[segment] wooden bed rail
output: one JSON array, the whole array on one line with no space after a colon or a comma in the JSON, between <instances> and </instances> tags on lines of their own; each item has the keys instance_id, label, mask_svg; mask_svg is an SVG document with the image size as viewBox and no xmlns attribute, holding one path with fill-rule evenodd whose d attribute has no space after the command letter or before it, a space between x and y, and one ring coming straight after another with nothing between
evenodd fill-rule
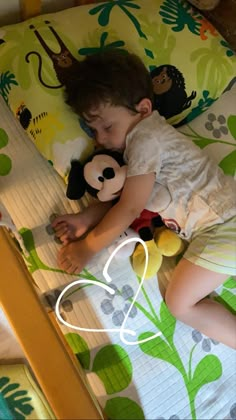
<instances>
[{"instance_id":1,"label":"wooden bed rail","mask_svg":"<svg viewBox=\"0 0 236 420\"><path fill-rule=\"evenodd\" d=\"M90 393L82 377L81 370L74 362L72 353L65 345L65 341L56 325L56 321L52 321L41 303L33 286L31 277L24 263L19 250L5 228L0 227L0 242L1 246L0 261L1 272L0 279L0 305L8 319L17 338L21 345L33 371L57 419L63 420L74 419L104 419L98 404Z\"/></svg>"},{"instance_id":2,"label":"wooden bed rail","mask_svg":"<svg viewBox=\"0 0 236 420\"><path fill-rule=\"evenodd\" d=\"M20 4L20 12L21 20L25 20L27 19L41 14L42 10L42 0L19 0ZM85 4L89 2L89 0L74 0L73 5L76 6ZM96 2L96 0L90 0L90 3Z\"/></svg>"},{"instance_id":3,"label":"wooden bed rail","mask_svg":"<svg viewBox=\"0 0 236 420\"><path fill-rule=\"evenodd\" d=\"M41 0L20 0L20 4L21 20L25 20L29 18L40 14L41 12Z\"/></svg>"}]
</instances>

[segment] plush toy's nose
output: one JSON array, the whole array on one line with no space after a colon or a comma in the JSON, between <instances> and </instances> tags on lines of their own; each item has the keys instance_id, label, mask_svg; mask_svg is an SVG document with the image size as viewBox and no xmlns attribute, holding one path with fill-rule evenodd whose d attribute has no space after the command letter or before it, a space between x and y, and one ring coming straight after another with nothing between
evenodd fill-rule
<instances>
[{"instance_id":1,"label":"plush toy's nose","mask_svg":"<svg viewBox=\"0 0 236 420\"><path fill-rule=\"evenodd\" d=\"M111 179L115 177L115 173L113 168L111 167L107 167L109 168L105 168L103 171L103 175L105 179Z\"/></svg>"}]
</instances>

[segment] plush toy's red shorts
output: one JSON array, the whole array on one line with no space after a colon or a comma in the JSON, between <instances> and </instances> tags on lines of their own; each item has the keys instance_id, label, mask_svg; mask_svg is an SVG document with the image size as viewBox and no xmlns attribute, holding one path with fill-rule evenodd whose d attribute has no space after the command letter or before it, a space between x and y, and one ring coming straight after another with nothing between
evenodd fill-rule
<instances>
[{"instance_id":1,"label":"plush toy's red shorts","mask_svg":"<svg viewBox=\"0 0 236 420\"><path fill-rule=\"evenodd\" d=\"M154 212L144 209L141 213L139 217L134 220L130 226L133 229L137 232L139 232L140 229L145 227L149 227L150 228L152 223L152 219L159 216L159 214L155 212Z\"/></svg>"}]
</instances>

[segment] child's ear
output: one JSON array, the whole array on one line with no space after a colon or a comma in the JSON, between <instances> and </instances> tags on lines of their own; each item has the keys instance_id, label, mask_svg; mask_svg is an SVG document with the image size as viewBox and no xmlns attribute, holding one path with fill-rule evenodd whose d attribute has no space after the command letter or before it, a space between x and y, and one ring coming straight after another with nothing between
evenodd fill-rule
<instances>
[{"instance_id":1,"label":"child's ear","mask_svg":"<svg viewBox=\"0 0 236 420\"><path fill-rule=\"evenodd\" d=\"M141 117L146 117L152 113L152 103L150 99L148 98L143 98L136 106L136 110L143 116Z\"/></svg>"}]
</instances>

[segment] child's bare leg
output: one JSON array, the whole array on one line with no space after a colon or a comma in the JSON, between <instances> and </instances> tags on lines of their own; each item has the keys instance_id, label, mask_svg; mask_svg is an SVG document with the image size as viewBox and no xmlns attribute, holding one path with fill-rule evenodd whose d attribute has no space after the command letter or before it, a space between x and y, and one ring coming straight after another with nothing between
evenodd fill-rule
<instances>
[{"instance_id":1,"label":"child's bare leg","mask_svg":"<svg viewBox=\"0 0 236 420\"><path fill-rule=\"evenodd\" d=\"M52 227L54 228L56 236L65 244L69 242L74 241L78 239L82 236L89 230L98 224L110 208L112 204L111 202L98 202L87 207L83 212L75 214L66 214L56 217L52 223Z\"/></svg>"},{"instance_id":2,"label":"child's bare leg","mask_svg":"<svg viewBox=\"0 0 236 420\"><path fill-rule=\"evenodd\" d=\"M225 344L230 347L236 349L236 317L222 305L205 297L225 281L228 276L220 273L216 273L196 265L183 258L179 263L174 271L173 276L166 292L165 299L167 305L172 314L181 321L200 331L209 337Z\"/></svg>"}]
</instances>

